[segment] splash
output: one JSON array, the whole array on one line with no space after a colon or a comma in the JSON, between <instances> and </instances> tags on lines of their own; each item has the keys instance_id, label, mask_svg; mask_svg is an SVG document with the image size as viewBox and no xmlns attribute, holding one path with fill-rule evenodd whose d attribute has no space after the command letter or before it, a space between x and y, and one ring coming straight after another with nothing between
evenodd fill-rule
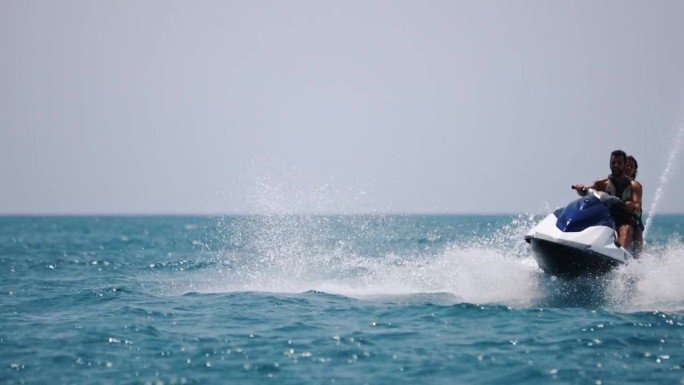
<instances>
[{"instance_id":1,"label":"splash","mask_svg":"<svg viewBox=\"0 0 684 385\"><path fill-rule=\"evenodd\" d=\"M293 167L274 160L253 160L241 178L246 212L255 214L241 217L238 221L224 224L226 249L215 257L215 271L204 271L184 287L189 291L208 292L259 291L296 293L312 290L360 298L389 295L406 295L428 293L449 293L456 302L526 302L535 284L527 277L538 270L530 258L525 259L523 234L530 227L533 217L522 216L503 223L500 217L493 224L487 217L477 218L460 223L430 223L441 219L430 217L372 214L384 210L372 200L372 189L367 186L343 189L334 187L334 180L316 182ZM321 215L326 212L349 213L349 207L361 208L366 214Z\"/></svg>"},{"instance_id":2,"label":"splash","mask_svg":"<svg viewBox=\"0 0 684 385\"><path fill-rule=\"evenodd\" d=\"M638 260L634 261L618 271L617 277L613 280L611 289L617 300L614 304L616 309L627 312L650 311L681 312L684 307L684 288L681 284L681 278L684 273L684 245L679 237L673 237L663 247L651 248Z\"/></svg>"},{"instance_id":3,"label":"splash","mask_svg":"<svg viewBox=\"0 0 684 385\"><path fill-rule=\"evenodd\" d=\"M670 175L676 163L675 162L676 158L681 147L684 136L684 118L680 124L677 136L670 151L667 164L660 177L659 185L655 193L653 202L648 212L648 216L645 224L644 237L645 238L651 227L653 220L655 217L656 210L661 200L665 188L668 184L670 177Z\"/></svg>"},{"instance_id":4,"label":"splash","mask_svg":"<svg viewBox=\"0 0 684 385\"><path fill-rule=\"evenodd\" d=\"M411 258L390 254L379 258L352 254L320 254L307 257L280 258L264 263L263 259L250 267L245 266L218 271L213 277L194 289L200 292L256 291L286 293L298 293L308 291L318 291L361 299L391 296L403 296L430 293L446 293L450 295L454 303L495 303L516 306L529 306L538 295L534 277L538 272L538 268L531 259L521 259L512 257L501 250L482 248L452 246L431 259L418 255Z\"/></svg>"},{"instance_id":5,"label":"splash","mask_svg":"<svg viewBox=\"0 0 684 385\"><path fill-rule=\"evenodd\" d=\"M659 310L677 312L684 308L684 287L680 283L684 270L684 245L680 239L671 235L661 243L651 245L641 258L599 279L559 280L540 271L521 235L530 227L535 217L432 217L368 215L341 216L305 215L261 215L238 217L226 222L225 247L193 269L169 277L163 294L248 292L297 293L315 291L361 299L388 298L401 301L427 301L446 305L458 303L493 304L522 308L535 307L579 307L627 312Z\"/></svg>"},{"instance_id":6,"label":"splash","mask_svg":"<svg viewBox=\"0 0 684 385\"><path fill-rule=\"evenodd\" d=\"M384 215L256 215L242 217L227 225L226 249L216 255L212 267L184 275L188 281L175 286L175 291L208 293L246 291L289 293L318 291L361 299L366 298L436 294L450 303L492 303L528 307L538 296L536 277L540 270L524 250L522 234L529 228L532 217L523 216L514 218L496 217L497 224L489 217L447 217Z\"/></svg>"},{"instance_id":7,"label":"splash","mask_svg":"<svg viewBox=\"0 0 684 385\"><path fill-rule=\"evenodd\" d=\"M296 166L273 159L267 159L259 158L241 166L243 172L238 179L242 193L239 199L243 212L258 215L273 215L296 214L349 213L360 212L374 213L380 205L374 200L374 188L371 184L345 185L337 181L332 177L322 179L313 177L300 170Z\"/></svg>"},{"instance_id":8,"label":"splash","mask_svg":"<svg viewBox=\"0 0 684 385\"><path fill-rule=\"evenodd\" d=\"M224 247L210 257L214 259L209 266L197 271L185 273L182 279L175 277L173 291L177 294L190 292L215 293L252 291L280 293L297 293L316 291L362 299L384 297L427 300L445 304L455 303L498 304L516 307L587 307L636 311L644 309L681 309L684 302L684 291L679 289L679 278L684 272L684 249L679 242L671 242L667 248L650 247L642 259L600 280L563 281L542 273L522 237L542 217L538 215L504 216L422 216L367 214L330 215L297 213L307 208L330 207L328 200L339 198L328 189L309 188L288 168L281 175L252 177L254 186L247 198L257 214L235 217L222 223Z\"/></svg>"}]
</instances>

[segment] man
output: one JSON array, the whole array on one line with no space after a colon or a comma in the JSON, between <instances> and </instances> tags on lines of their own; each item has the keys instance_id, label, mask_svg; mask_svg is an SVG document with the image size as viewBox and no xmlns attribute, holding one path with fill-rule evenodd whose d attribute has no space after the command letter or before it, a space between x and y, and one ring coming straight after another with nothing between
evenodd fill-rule
<instances>
[{"instance_id":1,"label":"man","mask_svg":"<svg viewBox=\"0 0 684 385\"><path fill-rule=\"evenodd\" d=\"M615 222L619 242L622 247L629 250L634 231L637 224L633 216L641 213L641 202L642 190L641 185L630 178L624 172L627 156L625 152L621 150L616 150L611 153L610 160L610 164L611 174L606 178L598 180L588 186L577 184L575 187L578 194L582 196L586 195L586 189L594 189L598 191L602 191L619 198L624 202L624 205L616 205L611 212Z\"/></svg>"}]
</instances>

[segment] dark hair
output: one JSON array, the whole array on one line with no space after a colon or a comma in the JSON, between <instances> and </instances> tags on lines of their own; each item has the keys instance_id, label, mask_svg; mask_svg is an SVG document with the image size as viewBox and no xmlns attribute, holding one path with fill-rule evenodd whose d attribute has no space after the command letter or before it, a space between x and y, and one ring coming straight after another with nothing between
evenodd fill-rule
<instances>
[{"instance_id":1,"label":"dark hair","mask_svg":"<svg viewBox=\"0 0 684 385\"><path fill-rule=\"evenodd\" d=\"M635 167L634 168L634 175L629 177L636 178L637 174L638 167L638 163L634 156L630 155L626 157L626 160L630 160L634 162Z\"/></svg>"},{"instance_id":2,"label":"dark hair","mask_svg":"<svg viewBox=\"0 0 684 385\"><path fill-rule=\"evenodd\" d=\"M622 157L626 162L627 154L622 150L616 150L611 153L611 156L615 156Z\"/></svg>"}]
</instances>

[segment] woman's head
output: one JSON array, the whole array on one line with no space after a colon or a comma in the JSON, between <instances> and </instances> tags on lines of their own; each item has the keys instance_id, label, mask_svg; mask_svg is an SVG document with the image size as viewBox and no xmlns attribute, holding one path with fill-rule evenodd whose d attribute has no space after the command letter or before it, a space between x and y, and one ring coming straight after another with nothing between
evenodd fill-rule
<instances>
[{"instance_id":1,"label":"woman's head","mask_svg":"<svg viewBox=\"0 0 684 385\"><path fill-rule=\"evenodd\" d=\"M626 157L625 170L625 174L630 177L632 178L636 178L637 174L638 167L638 163L636 159L631 155L630 155Z\"/></svg>"}]
</instances>

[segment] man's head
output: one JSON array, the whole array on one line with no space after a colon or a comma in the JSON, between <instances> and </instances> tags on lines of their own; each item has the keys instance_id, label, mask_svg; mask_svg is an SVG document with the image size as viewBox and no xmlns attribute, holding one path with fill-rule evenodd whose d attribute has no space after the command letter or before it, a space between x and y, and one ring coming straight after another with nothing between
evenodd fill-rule
<instances>
[{"instance_id":1,"label":"man's head","mask_svg":"<svg viewBox=\"0 0 684 385\"><path fill-rule=\"evenodd\" d=\"M624 168L627 156L625 152L621 150L616 150L611 153L610 161L610 165L611 173L613 177L621 177L624 173Z\"/></svg>"}]
</instances>

